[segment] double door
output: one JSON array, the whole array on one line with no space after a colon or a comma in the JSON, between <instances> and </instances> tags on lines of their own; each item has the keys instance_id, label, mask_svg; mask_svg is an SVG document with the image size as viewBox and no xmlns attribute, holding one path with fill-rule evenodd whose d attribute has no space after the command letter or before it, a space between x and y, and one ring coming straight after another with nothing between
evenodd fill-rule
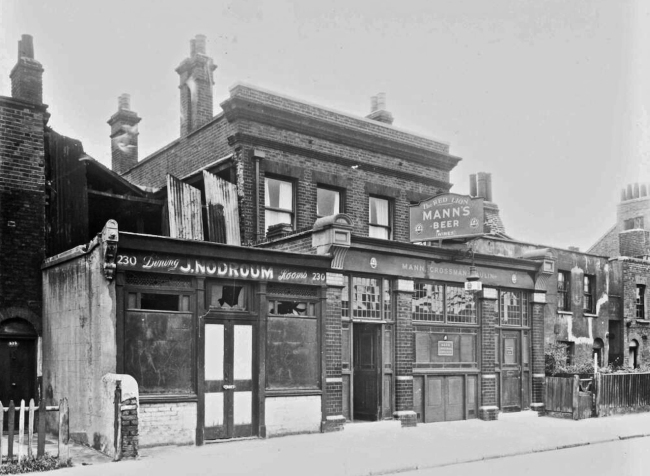
<instances>
[{"instance_id":1,"label":"double door","mask_svg":"<svg viewBox=\"0 0 650 476\"><path fill-rule=\"evenodd\" d=\"M255 435L256 414L255 409L257 399L256 378L257 371L254 358L255 353L256 329L254 322L234 318L230 319L206 319L204 325L204 436L206 440L235 438Z\"/></svg>"}]
</instances>

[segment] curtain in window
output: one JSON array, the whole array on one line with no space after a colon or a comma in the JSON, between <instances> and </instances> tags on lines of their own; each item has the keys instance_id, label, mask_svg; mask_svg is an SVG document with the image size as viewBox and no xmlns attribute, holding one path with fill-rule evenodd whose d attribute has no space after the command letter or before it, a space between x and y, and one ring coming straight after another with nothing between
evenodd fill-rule
<instances>
[{"instance_id":1,"label":"curtain in window","mask_svg":"<svg viewBox=\"0 0 650 476\"><path fill-rule=\"evenodd\" d=\"M387 200L371 197L370 200L370 223L374 225L387 226L389 225L389 214L388 205L389 205Z\"/></svg>"},{"instance_id":2,"label":"curtain in window","mask_svg":"<svg viewBox=\"0 0 650 476\"><path fill-rule=\"evenodd\" d=\"M322 216L327 216L339 213L340 209L340 195L338 191L319 188L317 192L317 215Z\"/></svg>"},{"instance_id":3,"label":"curtain in window","mask_svg":"<svg viewBox=\"0 0 650 476\"><path fill-rule=\"evenodd\" d=\"M269 178L265 179L265 206L268 207L292 210L292 183Z\"/></svg>"}]
</instances>

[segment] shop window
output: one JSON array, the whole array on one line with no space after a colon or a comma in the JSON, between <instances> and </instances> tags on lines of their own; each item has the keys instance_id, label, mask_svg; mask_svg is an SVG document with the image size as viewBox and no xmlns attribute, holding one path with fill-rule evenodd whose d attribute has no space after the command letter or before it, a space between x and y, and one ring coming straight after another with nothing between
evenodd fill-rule
<instances>
[{"instance_id":1,"label":"shop window","mask_svg":"<svg viewBox=\"0 0 650 476\"><path fill-rule=\"evenodd\" d=\"M342 212L342 195L340 191L333 189L318 186L317 191L317 216L322 217L337 214Z\"/></svg>"},{"instance_id":2,"label":"shop window","mask_svg":"<svg viewBox=\"0 0 650 476\"><path fill-rule=\"evenodd\" d=\"M391 304L391 289L389 280L378 278L352 277L352 317L364 319L381 319L390 320L392 317Z\"/></svg>"},{"instance_id":3,"label":"shop window","mask_svg":"<svg viewBox=\"0 0 650 476\"><path fill-rule=\"evenodd\" d=\"M132 375L138 383L141 394L184 394L193 393L192 375L193 349L193 319L190 310L191 294L129 292L127 296L127 310L124 321L124 373Z\"/></svg>"},{"instance_id":4,"label":"shop window","mask_svg":"<svg viewBox=\"0 0 650 476\"><path fill-rule=\"evenodd\" d=\"M388 199L371 196L369 198L369 237L384 239L392 239L391 218L391 203Z\"/></svg>"},{"instance_id":5,"label":"shop window","mask_svg":"<svg viewBox=\"0 0 650 476\"><path fill-rule=\"evenodd\" d=\"M636 284L636 319L645 319L645 296L646 286L642 284Z\"/></svg>"},{"instance_id":6,"label":"shop window","mask_svg":"<svg viewBox=\"0 0 650 476\"><path fill-rule=\"evenodd\" d=\"M583 280L583 308L585 312L592 313L594 312L594 301L593 297L594 291L594 276L588 275L584 275Z\"/></svg>"},{"instance_id":7,"label":"shop window","mask_svg":"<svg viewBox=\"0 0 650 476\"><path fill-rule=\"evenodd\" d=\"M558 271L558 280L557 293L558 297L557 308L558 311L571 311L570 302L571 304L570 295L570 273L565 271Z\"/></svg>"},{"instance_id":8,"label":"shop window","mask_svg":"<svg viewBox=\"0 0 650 476\"><path fill-rule=\"evenodd\" d=\"M294 201L293 182L269 177L265 177L265 225L267 229L271 226L282 223L287 223L293 227L294 223Z\"/></svg>"},{"instance_id":9,"label":"shop window","mask_svg":"<svg viewBox=\"0 0 650 476\"><path fill-rule=\"evenodd\" d=\"M311 389L320 388L320 352L318 320L316 316L316 302L283 296L269 298L269 308L267 328L267 388L272 389Z\"/></svg>"},{"instance_id":10,"label":"shop window","mask_svg":"<svg viewBox=\"0 0 650 476\"><path fill-rule=\"evenodd\" d=\"M517 291L511 291L499 290L499 313L501 326L529 326L530 322L529 320L530 310L529 308L530 298L527 292Z\"/></svg>"},{"instance_id":11,"label":"shop window","mask_svg":"<svg viewBox=\"0 0 650 476\"><path fill-rule=\"evenodd\" d=\"M460 334L432 333L424 331L415 331L415 361L418 367L423 368L427 366L421 364L448 364L453 363L460 364L464 364L469 367L476 367L478 362L477 355L477 338L476 334Z\"/></svg>"},{"instance_id":12,"label":"shop window","mask_svg":"<svg viewBox=\"0 0 650 476\"><path fill-rule=\"evenodd\" d=\"M249 289L247 285L241 284L209 283L207 287L208 289L207 296L209 308L213 309L233 311L245 311L248 309L247 300L248 302Z\"/></svg>"},{"instance_id":13,"label":"shop window","mask_svg":"<svg viewBox=\"0 0 650 476\"><path fill-rule=\"evenodd\" d=\"M477 314L475 293L467 291L462 287L448 284L440 284L416 282L412 302L413 319L417 321L477 324Z\"/></svg>"}]
</instances>

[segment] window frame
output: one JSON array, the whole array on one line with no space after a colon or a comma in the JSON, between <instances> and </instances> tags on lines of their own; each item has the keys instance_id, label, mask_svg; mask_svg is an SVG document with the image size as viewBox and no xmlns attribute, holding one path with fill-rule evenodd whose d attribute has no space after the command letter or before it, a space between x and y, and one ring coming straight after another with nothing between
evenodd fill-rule
<instances>
[{"instance_id":1,"label":"window frame","mask_svg":"<svg viewBox=\"0 0 650 476\"><path fill-rule=\"evenodd\" d=\"M594 303L595 275L583 274L583 312L588 313L595 313Z\"/></svg>"},{"instance_id":2,"label":"window frame","mask_svg":"<svg viewBox=\"0 0 650 476\"><path fill-rule=\"evenodd\" d=\"M571 273L568 271L558 270L557 289L557 311L571 312ZM564 289L560 289L560 282L564 283ZM562 279L559 279L561 275Z\"/></svg>"},{"instance_id":3,"label":"window frame","mask_svg":"<svg viewBox=\"0 0 650 476\"><path fill-rule=\"evenodd\" d=\"M341 308L341 315L343 320L348 321L394 322L393 297L394 284L392 278L387 276L350 274L344 276L344 286L342 291ZM378 296L382 299L378 302L380 317L359 316L354 313L359 310L355 308L355 296L354 279L374 279L379 281L379 291ZM347 306L343 304L347 301Z\"/></svg>"},{"instance_id":4,"label":"window frame","mask_svg":"<svg viewBox=\"0 0 650 476\"><path fill-rule=\"evenodd\" d=\"M497 312L498 318L498 326L511 329L518 328L531 328L532 311L531 306L532 300L531 291L519 289L499 288L498 291L498 299L497 304L498 308ZM512 294L516 295L519 301L518 319L518 323L505 322L504 319L503 310L505 307L504 299L506 294Z\"/></svg>"},{"instance_id":5,"label":"window frame","mask_svg":"<svg viewBox=\"0 0 650 476\"><path fill-rule=\"evenodd\" d=\"M450 286L456 288L464 290L462 283L446 282L426 280L416 280L414 284L415 288L411 302L411 313L413 324L424 324L462 326L476 326L480 325L480 314L477 296L476 292L466 291L463 294L472 296L474 314L473 322L452 320L449 320L448 290ZM433 320L423 319L416 317L415 303L418 292L417 285L424 285L439 286L443 289L439 291L442 297L442 320Z\"/></svg>"},{"instance_id":6,"label":"window frame","mask_svg":"<svg viewBox=\"0 0 650 476\"><path fill-rule=\"evenodd\" d=\"M646 287L647 285L638 283L640 284L636 284L636 294L635 299L636 303L635 310L635 315L637 319L646 319L645 312Z\"/></svg>"},{"instance_id":7,"label":"window frame","mask_svg":"<svg viewBox=\"0 0 650 476\"><path fill-rule=\"evenodd\" d=\"M269 225L267 222L266 212L271 211L281 213L289 213L291 220L290 224L293 230L296 230L296 198L297 180L292 177L280 176L272 174L265 174L264 179L264 191L263 195L264 205L264 218L265 234L267 234L269 226L273 226L283 222L274 223L273 225ZM269 206L267 206L267 199L266 192L268 188L267 185L267 180L274 180L280 182L289 183L291 186L291 209L287 209Z\"/></svg>"},{"instance_id":8,"label":"window frame","mask_svg":"<svg viewBox=\"0 0 650 476\"><path fill-rule=\"evenodd\" d=\"M338 187L326 185L318 183L316 186L316 217L321 218L329 215L322 215L318 213L318 192L320 189L338 193L339 197L339 210L333 214L345 213L345 190Z\"/></svg>"},{"instance_id":9,"label":"window frame","mask_svg":"<svg viewBox=\"0 0 650 476\"><path fill-rule=\"evenodd\" d=\"M205 283L205 309L211 311L221 313L227 312L230 313L252 313L256 311L255 307L255 299L253 299L254 292L254 286L252 282L212 279L208 279ZM212 296L213 288L217 286L228 287L241 287L244 293L243 302L244 308L240 308L233 306L229 308L221 306L214 306L212 303Z\"/></svg>"},{"instance_id":10,"label":"window frame","mask_svg":"<svg viewBox=\"0 0 650 476\"><path fill-rule=\"evenodd\" d=\"M368 197L368 236L372 238L389 240L393 240L393 229L394 202L393 198L379 195L369 194ZM373 199L379 200L383 200L387 202L387 225L372 224L371 219L372 215L371 210L371 203ZM388 238L379 238L371 235L371 229L382 229L387 230Z\"/></svg>"}]
</instances>

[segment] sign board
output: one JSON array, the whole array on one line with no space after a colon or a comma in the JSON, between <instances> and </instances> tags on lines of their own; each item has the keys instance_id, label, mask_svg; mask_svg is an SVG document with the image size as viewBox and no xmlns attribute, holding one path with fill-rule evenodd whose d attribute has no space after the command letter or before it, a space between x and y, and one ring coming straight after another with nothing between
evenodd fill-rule
<instances>
[{"instance_id":1,"label":"sign board","mask_svg":"<svg viewBox=\"0 0 650 476\"><path fill-rule=\"evenodd\" d=\"M221 258L209 259L152 253L127 251L119 254L116 261L118 270L125 270L153 272L221 278L279 282L287 282L297 284L309 284L320 285L326 283L326 273L321 271L313 271L309 269L287 266L276 266L258 262L240 262Z\"/></svg>"},{"instance_id":2,"label":"sign board","mask_svg":"<svg viewBox=\"0 0 650 476\"><path fill-rule=\"evenodd\" d=\"M484 216L483 198L473 198L469 196L454 194L441 194L412 206L410 210L410 242L417 242L475 236L483 234Z\"/></svg>"},{"instance_id":3,"label":"sign board","mask_svg":"<svg viewBox=\"0 0 650 476\"><path fill-rule=\"evenodd\" d=\"M465 290L470 291L481 291L482 289L482 282L478 281L474 281L470 282L465 282Z\"/></svg>"},{"instance_id":4,"label":"sign board","mask_svg":"<svg viewBox=\"0 0 650 476\"><path fill-rule=\"evenodd\" d=\"M453 356L454 354L454 345L453 341L438 341L438 356Z\"/></svg>"}]
</instances>

